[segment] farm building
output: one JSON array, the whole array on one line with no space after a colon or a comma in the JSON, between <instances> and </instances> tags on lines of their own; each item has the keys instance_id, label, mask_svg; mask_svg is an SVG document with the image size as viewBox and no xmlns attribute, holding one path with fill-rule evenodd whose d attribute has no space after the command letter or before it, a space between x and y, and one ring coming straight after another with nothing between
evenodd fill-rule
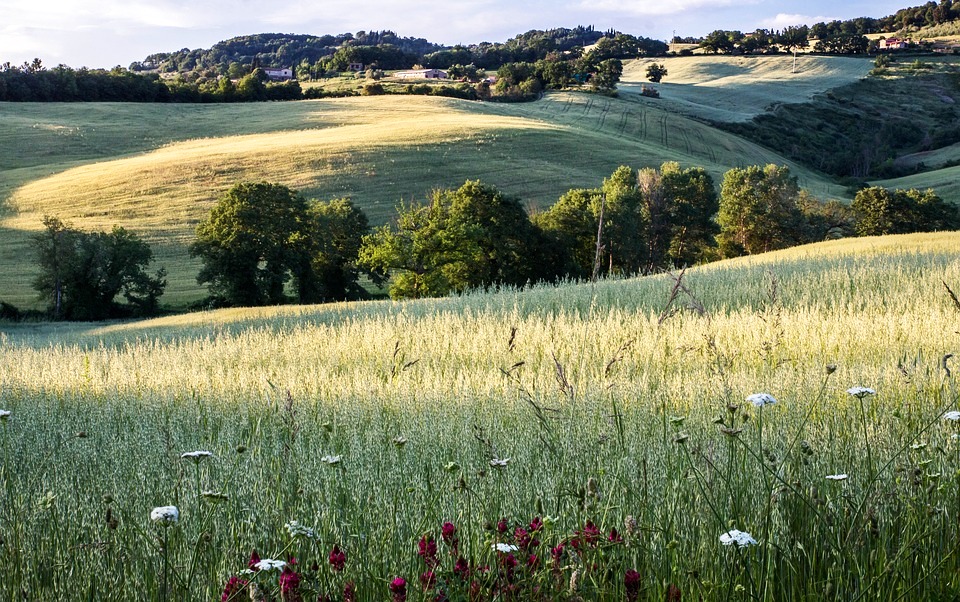
<instances>
[{"instance_id":1,"label":"farm building","mask_svg":"<svg viewBox=\"0 0 960 602\"><path fill-rule=\"evenodd\" d=\"M895 37L884 39L879 39L878 49L882 50L901 50L907 48L908 42L907 40Z\"/></svg>"},{"instance_id":2,"label":"farm building","mask_svg":"<svg viewBox=\"0 0 960 602\"><path fill-rule=\"evenodd\" d=\"M263 68L263 70L271 80L281 81L293 79L293 74L292 69L286 68L269 68Z\"/></svg>"},{"instance_id":3,"label":"farm building","mask_svg":"<svg viewBox=\"0 0 960 602\"><path fill-rule=\"evenodd\" d=\"M394 77L406 79L445 79L448 77L447 72L437 69L421 69L417 70L399 71L393 74Z\"/></svg>"}]
</instances>

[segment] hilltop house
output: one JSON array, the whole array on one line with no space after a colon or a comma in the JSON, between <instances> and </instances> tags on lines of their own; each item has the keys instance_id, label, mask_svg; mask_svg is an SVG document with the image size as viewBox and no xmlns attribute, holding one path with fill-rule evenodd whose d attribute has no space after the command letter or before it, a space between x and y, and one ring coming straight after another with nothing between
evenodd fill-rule
<instances>
[{"instance_id":1,"label":"hilltop house","mask_svg":"<svg viewBox=\"0 0 960 602\"><path fill-rule=\"evenodd\" d=\"M286 68L273 68L267 67L262 69L271 80L276 81L284 81L293 79L293 74L292 69Z\"/></svg>"},{"instance_id":2,"label":"hilltop house","mask_svg":"<svg viewBox=\"0 0 960 602\"><path fill-rule=\"evenodd\" d=\"M890 37L892 38L880 39L878 46L879 50L899 50L906 49L908 45L908 40L895 37Z\"/></svg>"},{"instance_id":3,"label":"hilltop house","mask_svg":"<svg viewBox=\"0 0 960 602\"><path fill-rule=\"evenodd\" d=\"M437 69L421 69L417 70L399 71L393 74L394 77L405 79L447 79L447 72Z\"/></svg>"}]
</instances>

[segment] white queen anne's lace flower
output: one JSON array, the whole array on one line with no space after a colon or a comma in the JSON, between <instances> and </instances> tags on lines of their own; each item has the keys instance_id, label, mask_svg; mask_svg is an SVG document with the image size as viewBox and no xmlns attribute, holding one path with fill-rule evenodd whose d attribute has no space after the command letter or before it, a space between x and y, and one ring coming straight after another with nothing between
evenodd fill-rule
<instances>
[{"instance_id":1,"label":"white queen anne's lace flower","mask_svg":"<svg viewBox=\"0 0 960 602\"><path fill-rule=\"evenodd\" d=\"M163 506L159 507L155 507L151 512L150 517L152 521L164 524L176 524L179 520L179 509L175 506Z\"/></svg>"},{"instance_id":2,"label":"white queen anne's lace flower","mask_svg":"<svg viewBox=\"0 0 960 602\"><path fill-rule=\"evenodd\" d=\"M508 553L515 552L519 550L518 546L505 543L496 543L491 546L495 551L503 553Z\"/></svg>"},{"instance_id":3,"label":"white queen anne's lace flower","mask_svg":"<svg viewBox=\"0 0 960 602\"><path fill-rule=\"evenodd\" d=\"M862 398L869 395L875 395L876 393L874 389L868 387L856 386L847 390L847 393L852 396L859 398Z\"/></svg>"},{"instance_id":4,"label":"white queen anne's lace flower","mask_svg":"<svg viewBox=\"0 0 960 602\"><path fill-rule=\"evenodd\" d=\"M316 534L314 530L301 524L297 520L292 520L284 525L290 536L294 538L301 537L312 539L316 539Z\"/></svg>"},{"instance_id":5,"label":"white queen anne's lace flower","mask_svg":"<svg viewBox=\"0 0 960 602\"><path fill-rule=\"evenodd\" d=\"M736 544L738 547L743 548L759 544L749 533L734 529L725 533L720 536L720 541L723 546L730 546Z\"/></svg>"},{"instance_id":6,"label":"white queen anne's lace flower","mask_svg":"<svg viewBox=\"0 0 960 602\"><path fill-rule=\"evenodd\" d=\"M286 566L286 562L282 560L272 559L262 559L253 566L257 569L263 571L278 570L282 570Z\"/></svg>"},{"instance_id":7,"label":"white queen anne's lace flower","mask_svg":"<svg viewBox=\"0 0 960 602\"><path fill-rule=\"evenodd\" d=\"M509 463L511 459L507 458L499 459L501 458L492 458L489 463L491 467L499 468L506 467Z\"/></svg>"},{"instance_id":8,"label":"white queen anne's lace flower","mask_svg":"<svg viewBox=\"0 0 960 602\"><path fill-rule=\"evenodd\" d=\"M186 452L181 454L181 459L189 460L195 463L198 463L207 458L211 458L214 454L212 452L204 450L197 450L199 451Z\"/></svg>"},{"instance_id":9,"label":"white queen anne's lace flower","mask_svg":"<svg viewBox=\"0 0 960 602\"><path fill-rule=\"evenodd\" d=\"M960 411L953 410L955 411L949 411L944 414L943 417L944 420L951 421L955 422L960 421Z\"/></svg>"},{"instance_id":10,"label":"white queen anne's lace flower","mask_svg":"<svg viewBox=\"0 0 960 602\"><path fill-rule=\"evenodd\" d=\"M848 474L844 473L840 474L827 475L825 478L828 480L837 481L843 481L848 478Z\"/></svg>"},{"instance_id":11,"label":"white queen anne's lace flower","mask_svg":"<svg viewBox=\"0 0 960 602\"><path fill-rule=\"evenodd\" d=\"M331 466L339 465L342 459L342 456L338 455L326 455L321 458L321 462L325 463Z\"/></svg>"},{"instance_id":12,"label":"white queen anne's lace flower","mask_svg":"<svg viewBox=\"0 0 960 602\"><path fill-rule=\"evenodd\" d=\"M768 405L772 405L777 403L777 399L768 393L755 393L746 397L746 400L757 407L762 407Z\"/></svg>"},{"instance_id":13,"label":"white queen anne's lace flower","mask_svg":"<svg viewBox=\"0 0 960 602\"><path fill-rule=\"evenodd\" d=\"M12 412L7 410L0 410L0 421L5 421L10 417Z\"/></svg>"}]
</instances>

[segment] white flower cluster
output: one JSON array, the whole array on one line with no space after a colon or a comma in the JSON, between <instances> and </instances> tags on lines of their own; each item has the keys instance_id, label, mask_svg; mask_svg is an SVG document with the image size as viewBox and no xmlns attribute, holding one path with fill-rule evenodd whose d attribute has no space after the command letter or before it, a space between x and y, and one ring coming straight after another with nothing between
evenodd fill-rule
<instances>
[{"instance_id":1,"label":"white flower cluster","mask_svg":"<svg viewBox=\"0 0 960 602\"><path fill-rule=\"evenodd\" d=\"M955 422L960 421L960 411L953 410L955 411L949 411L944 414L943 417L944 420L951 421Z\"/></svg>"},{"instance_id":2,"label":"white flower cluster","mask_svg":"<svg viewBox=\"0 0 960 602\"><path fill-rule=\"evenodd\" d=\"M838 474L828 475L825 477L827 480L838 481L843 481L847 479L848 478L848 474L844 473L842 474Z\"/></svg>"},{"instance_id":3,"label":"white flower cluster","mask_svg":"<svg viewBox=\"0 0 960 602\"><path fill-rule=\"evenodd\" d=\"M321 462L325 463L331 466L335 466L341 462L342 458L340 455L326 455L321 458Z\"/></svg>"},{"instance_id":4,"label":"white flower cluster","mask_svg":"<svg viewBox=\"0 0 960 602\"><path fill-rule=\"evenodd\" d=\"M301 524L297 520L292 520L284 525L289 534L292 538L302 537L310 539L316 539L317 537L314 530Z\"/></svg>"},{"instance_id":5,"label":"white flower cluster","mask_svg":"<svg viewBox=\"0 0 960 602\"><path fill-rule=\"evenodd\" d=\"M199 451L186 452L181 454L181 459L188 460L198 464L203 460L207 458L213 457L213 453L209 451L203 450L197 450Z\"/></svg>"},{"instance_id":6,"label":"white flower cluster","mask_svg":"<svg viewBox=\"0 0 960 602\"><path fill-rule=\"evenodd\" d=\"M151 520L158 523L167 524L176 524L179 520L179 509L175 506L162 506L152 509L150 516Z\"/></svg>"},{"instance_id":7,"label":"white flower cluster","mask_svg":"<svg viewBox=\"0 0 960 602\"><path fill-rule=\"evenodd\" d=\"M722 545L729 546L736 544L741 548L759 544L749 533L734 529L725 533L720 536L720 541Z\"/></svg>"},{"instance_id":8,"label":"white flower cluster","mask_svg":"<svg viewBox=\"0 0 960 602\"><path fill-rule=\"evenodd\" d=\"M5 421L10 417L12 412L7 410L0 410L0 421Z\"/></svg>"},{"instance_id":9,"label":"white flower cluster","mask_svg":"<svg viewBox=\"0 0 960 602\"><path fill-rule=\"evenodd\" d=\"M519 550L518 546L504 543L496 543L491 546L493 550L503 553L508 553L515 552Z\"/></svg>"},{"instance_id":10,"label":"white flower cluster","mask_svg":"<svg viewBox=\"0 0 960 602\"><path fill-rule=\"evenodd\" d=\"M762 407L768 405L772 405L777 403L777 399L768 393L755 393L746 397L746 400L757 407Z\"/></svg>"},{"instance_id":11,"label":"white flower cluster","mask_svg":"<svg viewBox=\"0 0 960 602\"><path fill-rule=\"evenodd\" d=\"M262 559L253 566L257 569L263 571L278 570L282 570L286 566L286 562L282 560L270 559Z\"/></svg>"},{"instance_id":12,"label":"white flower cluster","mask_svg":"<svg viewBox=\"0 0 960 602\"><path fill-rule=\"evenodd\" d=\"M867 387L857 386L851 388L847 390L847 393L852 396L859 398L862 398L868 395L875 395L876 393L874 389Z\"/></svg>"},{"instance_id":13,"label":"white flower cluster","mask_svg":"<svg viewBox=\"0 0 960 602\"><path fill-rule=\"evenodd\" d=\"M491 467L499 468L506 467L509 463L511 459L509 458L500 459L498 458L492 458L489 463Z\"/></svg>"}]
</instances>

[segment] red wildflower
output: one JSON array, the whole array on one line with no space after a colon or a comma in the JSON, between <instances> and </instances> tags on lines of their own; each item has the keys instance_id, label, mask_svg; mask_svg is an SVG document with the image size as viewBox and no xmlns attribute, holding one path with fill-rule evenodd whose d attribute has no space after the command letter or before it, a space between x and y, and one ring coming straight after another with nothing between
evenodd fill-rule
<instances>
[{"instance_id":1,"label":"red wildflower","mask_svg":"<svg viewBox=\"0 0 960 602\"><path fill-rule=\"evenodd\" d=\"M551 554L553 561L554 569L558 569L563 557L564 549L564 545L565 544L561 543L551 549Z\"/></svg>"},{"instance_id":2,"label":"red wildflower","mask_svg":"<svg viewBox=\"0 0 960 602\"><path fill-rule=\"evenodd\" d=\"M345 565L346 557L345 553L335 544L329 555L328 560L334 571L339 572L343 570Z\"/></svg>"},{"instance_id":3,"label":"red wildflower","mask_svg":"<svg viewBox=\"0 0 960 602\"><path fill-rule=\"evenodd\" d=\"M344 602L355 602L356 592L356 587L354 581L348 581L344 584L343 597Z\"/></svg>"},{"instance_id":4,"label":"red wildflower","mask_svg":"<svg viewBox=\"0 0 960 602\"><path fill-rule=\"evenodd\" d=\"M435 540L428 534L421 538L418 544L418 555L422 557L427 566L432 568L438 565L437 552L437 545Z\"/></svg>"},{"instance_id":5,"label":"red wildflower","mask_svg":"<svg viewBox=\"0 0 960 602\"><path fill-rule=\"evenodd\" d=\"M456 575L465 581L469 576L470 572L469 566L465 558L461 556L457 560L454 566L453 570Z\"/></svg>"},{"instance_id":6,"label":"red wildflower","mask_svg":"<svg viewBox=\"0 0 960 602\"><path fill-rule=\"evenodd\" d=\"M449 545L456 545L457 539L455 535L456 533L456 528L453 523L448 521L449 522L444 522L441 528L441 537L443 541Z\"/></svg>"},{"instance_id":7,"label":"red wildflower","mask_svg":"<svg viewBox=\"0 0 960 602\"><path fill-rule=\"evenodd\" d=\"M622 543L623 539L615 528L613 528L608 536L608 541L612 543Z\"/></svg>"},{"instance_id":8,"label":"red wildflower","mask_svg":"<svg viewBox=\"0 0 960 602\"><path fill-rule=\"evenodd\" d=\"M532 571L536 570L539 565L539 557L535 554L530 554L527 560L527 567Z\"/></svg>"},{"instance_id":9,"label":"red wildflower","mask_svg":"<svg viewBox=\"0 0 960 602\"><path fill-rule=\"evenodd\" d=\"M248 562L248 568L254 571L258 571L259 570L256 565L261 561L261 559L255 549L254 549L251 554L250 558Z\"/></svg>"},{"instance_id":10,"label":"red wildflower","mask_svg":"<svg viewBox=\"0 0 960 602\"><path fill-rule=\"evenodd\" d=\"M420 579L421 585L424 590L428 590L433 589L436 583L436 574L432 570L428 570L420 575Z\"/></svg>"},{"instance_id":11,"label":"red wildflower","mask_svg":"<svg viewBox=\"0 0 960 602\"><path fill-rule=\"evenodd\" d=\"M281 595L284 600L291 600L298 599L297 592L299 588L301 578L297 573L292 570L289 564L283 568L279 581L281 590Z\"/></svg>"},{"instance_id":12,"label":"red wildflower","mask_svg":"<svg viewBox=\"0 0 960 602\"><path fill-rule=\"evenodd\" d=\"M249 582L236 576L232 576L227 582L224 588L221 598L221 602L226 602L229 600L234 600L248 584Z\"/></svg>"},{"instance_id":13,"label":"red wildflower","mask_svg":"<svg viewBox=\"0 0 960 602\"><path fill-rule=\"evenodd\" d=\"M514 569L518 566L518 561L512 553L501 555L500 563L505 572L508 581L513 579L514 573Z\"/></svg>"},{"instance_id":14,"label":"red wildflower","mask_svg":"<svg viewBox=\"0 0 960 602\"><path fill-rule=\"evenodd\" d=\"M588 520L584 525L583 529L575 532L576 537L570 542L576 549L580 549L580 547L586 545L591 547L595 547L599 541L601 533L598 527Z\"/></svg>"},{"instance_id":15,"label":"red wildflower","mask_svg":"<svg viewBox=\"0 0 960 602\"><path fill-rule=\"evenodd\" d=\"M528 532L535 533L544 528L544 524L540 517L535 517L530 523L528 527Z\"/></svg>"},{"instance_id":16,"label":"red wildflower","mask_svg":"<svg viewBox=\"0 0 960 602\"><path fill-rule=\"evenodd\" d=\"M400 577L396 577L389 585L389 589L392 595L393 602L405 602L407 594L406 589L406 582L404 578Z\"/></svg>"},{"instance_id":17,"label":"red wildflower","mask_svg":"<svg viewBox=\"0 0 960 602\"><path fill-rule=\"evenodd\" d=\"M624 578L624 583L627 601L630 602L634 602L638 599L641 582L640 574L635 569L630 569L626 571Z\"/></svg>"},{"instance_id":18,"label":"red wildflower","mask_svg":"<svg viewBox=\"0 0 960 602\"><path fill-rule=\"evenodd\" d=\"M497 529L501 534L506 532L509 527L508 522L506 518L501 518L497 524Z\"/></svg>"}]
</instances>

